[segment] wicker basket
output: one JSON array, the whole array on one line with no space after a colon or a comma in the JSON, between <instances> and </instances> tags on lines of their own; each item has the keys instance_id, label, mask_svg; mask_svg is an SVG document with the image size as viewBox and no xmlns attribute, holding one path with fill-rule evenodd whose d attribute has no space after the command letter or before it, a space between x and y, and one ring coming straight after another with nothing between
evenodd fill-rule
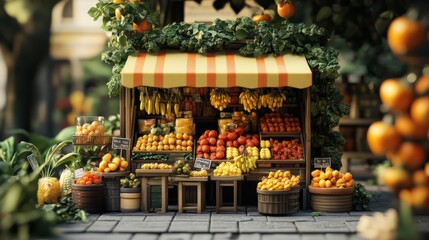
<instances>
[{"instance_id":1,"label":"wicker basket","mask_svg":"<svg viewBox=\"0 0 429 240\"><path fill-rule=\"evenodd\" d=\"M103 184L87 186L83 185L72 184L72 198L76 208L82 209L90 213L103 213L105 209L104 200L104 186Z\"/></svg>"},{"instance_id":2,"label":"wicker basket","mask_svg":"<svg viewBox=\"0 0 429 240\"><path fill-rule=\"evenodd\" d=\"M263 214L272 215L282 215L293 214L297 213L299 209L300 191L300 187L294 187L289 190L273 190L275 191L261 190L257 189L258 197L258 209L259 213Z\"/></svg>"},{"instance_id":3,"label":"wicker basket","mask_svg":"<svg viewBox=\"0 0 429 240\"><path fill-rule=\"evenodd\" d=\"M352 194L355 188L316 188L309 185L309 191L311 195L311 206L314 211L325 212L348 212L352 211Z\"/></svg>"}]
</instances>

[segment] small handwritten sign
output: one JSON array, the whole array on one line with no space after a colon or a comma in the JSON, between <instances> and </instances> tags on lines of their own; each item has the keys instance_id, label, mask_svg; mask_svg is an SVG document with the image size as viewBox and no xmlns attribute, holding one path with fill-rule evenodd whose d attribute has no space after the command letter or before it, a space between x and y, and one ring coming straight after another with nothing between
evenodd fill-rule
<instances>
[{"instance_id":1,"label":"small handwritten sign","mask_svg":"<svg viewBox=\"0 0 429 240\"><path fill-rule=\"evenodd\" d=\"M113 149L129 150L130 148L130 144L131 140L126 138L122 138L114 137L112 139L112 149Z\"/></svg>"},{"instance_id":2,"label":"small handwritten sign","mask_svg":"<svg viewBox=\"0 0 429 240\"><path fill-rule=\"evenodd\" d=\"M27 160L28 160L31 167L32 167L33 171L35 171L39 166L36 156L33 154L31 154L27 156Z\"/></svg>"},{"instance_id":3,"label":"small handwritten sign","mask_svg":"<svg viewBox=\"0 0 429 240\"><path fill-rule=\"evenodd\" d=\"M331 167L331 158L329 157L325 157L323 158L314 158L314 168L324 168Z\"/></svg>"},{"instance_id":4,"label":"small handwritten sign","mask_svg":"<svg viewBox=\"0 0 429 240\"><path fill-rule=\"evenodd\" d=\"M211 165L211 160L200 158L196 158L195 162L194 163L194 168L203 169L207 170L210 169Z\"/></svg>"},{"instance_id":5,"label":"small handwritten sign","mask_svg":"<svg viewBox=\"0 0 429 240\"><path fill-rule=\"evenodd\" d=\"M80 169L76 169L74 172L74 176L76 180L77 179L84 176L85 174L84 169L82 168L78 168Z\"/></svg>"}]
</instances>

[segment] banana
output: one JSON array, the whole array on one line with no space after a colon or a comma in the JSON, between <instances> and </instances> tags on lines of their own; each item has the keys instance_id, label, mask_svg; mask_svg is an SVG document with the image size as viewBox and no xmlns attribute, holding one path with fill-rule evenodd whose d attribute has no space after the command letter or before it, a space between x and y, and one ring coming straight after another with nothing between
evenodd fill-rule
<instances>
[{"instance_id":1,"label":"banana","mask_svg":"<svg viewBox=\"0 0 429 240\"><path fill-rule=\"evenodd\" d=\"M164 103L160 103L160 113L163 117L165 115L166 111L165 104Z\"/></svg>"},{"instance_id":2,"label":"banana","mask_svg":"<svg viewBox=\"0 0 429 240\"><path fill-rule=\"evenodd\" d=\"M157 96L155 96L155 100L154 107L156 116L157 114L158 116L160 112L159 101L159 97Z\"/></svg>"},{"instance_id":3,"label":"banana","mask_svg":"<svg viewBox=\"0 0 429 240\"><path fill-rule=\"evenodd\" d=\"M180 104L176 103L174 105L174 111L176 116L179 116L179 105Z\"/></svg>"},{"instance_id":4,"label":"banana","mask_svg":"<svg viewBox=\"0 0 429 240\"><path fill-rule=\"evenodd\" d=\"M148 115L152 114L152 100L149 98L148 97L146 111Z\"/></svg>"},{"instance_id":5,"label":"banana","mask_svg":"<svg viewBox=\"0 0 429 240\"><path fill-rule=\"evenodd\" d=\"M168 102L166 108L166 112L169 116L171 113L171 104L172 103Z\"/></svg>"}]
</instances>

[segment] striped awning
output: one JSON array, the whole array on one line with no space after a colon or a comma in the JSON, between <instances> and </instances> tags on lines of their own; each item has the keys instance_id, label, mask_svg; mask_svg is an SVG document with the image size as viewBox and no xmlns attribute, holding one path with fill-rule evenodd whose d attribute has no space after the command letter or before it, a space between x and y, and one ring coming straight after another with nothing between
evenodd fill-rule
<instances>
[{"instance_id":1,"label":"striped awning","mask_svg":"<svg viewBox=\"0 0 429 240\"><path fill-rule=\"evenodd\" d=\"M251 58L245 57L231 53L209 53L205 56L194 53L189 53L164 51L157 54L149 54L145 52L140 52L135 55L129 56L121 74L122 78L121 83L123 87L132 88L142 86L146 86L163 88L186 87L244 87L248 88L281 87L287 86L301 89L306 88L312 85L312 73L304 56L288 54L278 57L270 56L258 58Z\"/></svg>"}]
</instances>

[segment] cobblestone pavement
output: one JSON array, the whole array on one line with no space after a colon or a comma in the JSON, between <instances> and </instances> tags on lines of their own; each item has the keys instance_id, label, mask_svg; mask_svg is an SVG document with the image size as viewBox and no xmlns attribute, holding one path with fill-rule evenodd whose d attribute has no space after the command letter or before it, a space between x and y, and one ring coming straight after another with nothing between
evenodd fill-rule
<instances>
[{"instance_id":1,"label":"cobblestone pavement","mask_svg":"<svg viewBox=\"0 0 429 240\"><path fill-rule=\"evenodd\" d=\"M382 186L366 186L367 191L374 194L374 198L371 204L372 211L355 211L347 213L321 213L317 216L310 211L301 210L297 214L285 216L266 216L260 214L255 206L249 207L239 207L238 213L222 213L218 214L214 211L214 207L208 207L202 214L190 213L177 213L171 205L168 212L163 214L159 213L125 213L115 212L89 215L89 223L59 224L56 228L59 234L55 239L76 239L80 240L89 239L93 240L100 239L107 240L111 239L118 240L210 240L236 239L255 240L304 240L308 239L321 240L363 239L355 230L361 215L371 215L375 212L384 212L393 207L394 196ZM417 218L420 229L428 229L429 223L429 216L422 216Z\"/></svg>"}]
</instances>

